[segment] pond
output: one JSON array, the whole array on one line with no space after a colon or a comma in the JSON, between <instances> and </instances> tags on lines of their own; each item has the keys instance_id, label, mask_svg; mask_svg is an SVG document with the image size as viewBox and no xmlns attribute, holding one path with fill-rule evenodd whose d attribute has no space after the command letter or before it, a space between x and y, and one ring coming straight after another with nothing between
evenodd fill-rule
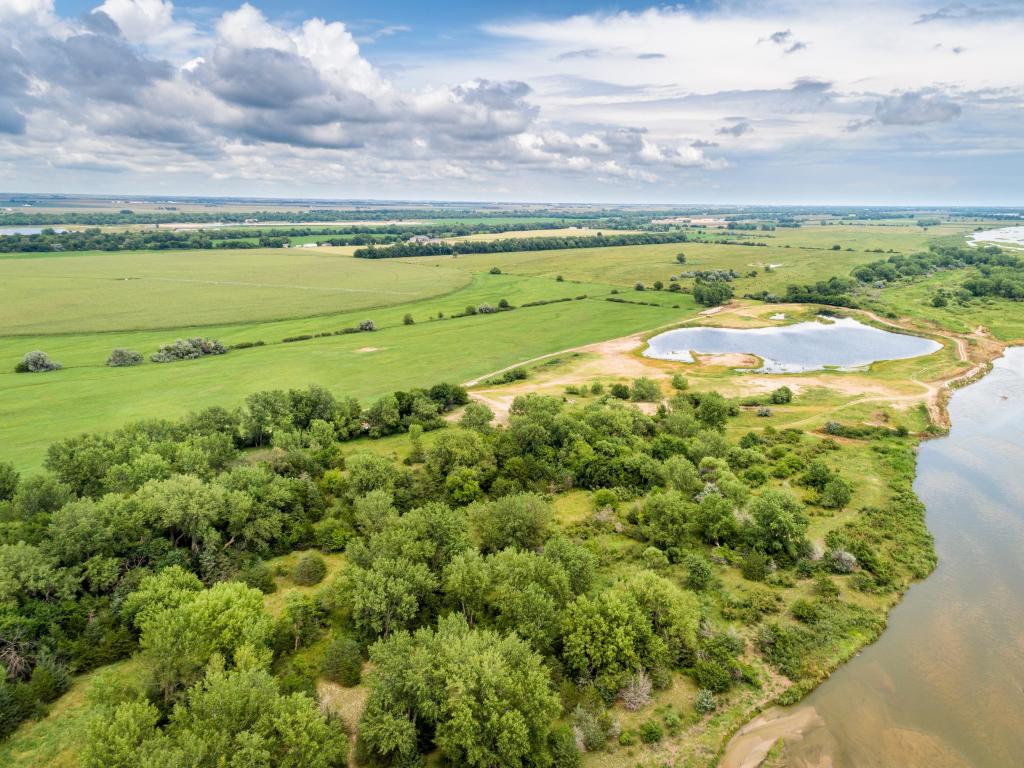
<instances>
[{"instance_id":1,"label":"pond","mask_svg":"<svg viewBox=\"0 0 1024 768\"><path fill-rule=\"evenodd\" d=\"M813 321L784 326L750 329L699 327L676 329L653 337L643 354L648 357L694 363L693 352L709 354L732 353L749 353L762 358L763 366L758 372L775 373L792 373L832 368L848 369L862 367L877 361L911 358L929 354L941 348L939 343L929 339L881 330L861 323L851 318L827 319Z\"/></svg>"},{"instance_id":2,"label":"pond","mask_svg":"<svg viewBox=\"0 0 1024 768\"><path fill-rule=\"evenodd\" d=\"M1024 349L1010 349L986 378L954 394L950 406L952 428L948 437L923 443L919 453L915 490L926 506L928 527L935 537L940 564L931 577L913 586L893 612L882 638L842 667L797 707L771 710L752 724L746 736L733 740L720 766L746 765L756 747L784 735L788 743L786 765L794 768L892 766L903 768L1006 768L1024 763L1024 560L1021 556L1024 528Z\"/></svg>"}]
</instances>

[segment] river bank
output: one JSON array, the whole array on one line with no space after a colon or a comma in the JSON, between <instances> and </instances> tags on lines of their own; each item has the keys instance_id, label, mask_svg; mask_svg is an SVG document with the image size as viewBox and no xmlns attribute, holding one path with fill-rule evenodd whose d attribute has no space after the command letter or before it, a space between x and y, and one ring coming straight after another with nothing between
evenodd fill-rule
<instances>
[{"instance_id":1,"label":"river bank","mask_svg":"<svg viewBox=\"0 0 1024 768\"><path fill-rule=\"evenodd\" d=\"M730 742L718 764L723 768L752 768L763 765L809 768L858 768L896 765L907 768L985 768L1012 765L1024 750L1024 672L1024 569L1016 553L1024 537L1024 516L1018 507L1024 491L1018 468L1024 464L1024 349L1010 349L988 376L955 392L949 404L952 427L948 437L921 445L914 489L926 505L928 526L935 537L940 564L930 578L913 586L891 614L888 627L877 642L864 650L794 708L770 708L741 729Z\"/></svg>"}]
</instances>

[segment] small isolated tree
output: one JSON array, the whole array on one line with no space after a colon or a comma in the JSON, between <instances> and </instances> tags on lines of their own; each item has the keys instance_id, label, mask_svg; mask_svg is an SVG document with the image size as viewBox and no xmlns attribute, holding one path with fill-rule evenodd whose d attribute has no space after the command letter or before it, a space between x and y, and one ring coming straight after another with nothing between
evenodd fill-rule
<instances>
[{"instance_id":1,"label":"small isolated tree","mask_svg":"<svg viewBox=\"0 0 1024 768\"><path fill-rule=\"evenodd\" d=\"M686 264L686 257L684 253L680 252L681 253L677 253L675 259L680 264Z\"/></svg>"},{"instance_id":2,"label":"small isolated tree","mask_svg":"<svg viewBox=\"0 0 1024 768\"><path fill-rule=\"evenodd\" d=\"M302 557L297 561L291 572L291 578L297 584L303 586L311 586L321 582L326 574L326 565L322 557L314 554L310 554Z\"/></svg>"},{"instance_id":3,"label":"small isolated tree","mask_svg":"<svg viewBox=\"0 0 1024 768\"><path fill-rule=\"evenodd\" d=\"M15 371L20 373L27 372L44 372L58 370L62 367L60 363L54 361L44 352L38 350L27 353L16 366Z\"/></svg>"},{"instance_id":4,"label":"small isolated tree","mask_svg":"<svg viewBox=\"0 0 1024 768\"><path fill-rule=\"evenodd\" d=\"M630 398L630 390L627 384L619 383L613 383L610 388L610 394L614 397L619 399L626 400Z\"/></svg>"},{"instance_id":5,"label":"small isolated tree","mask_svg":"<svg viewBox=\"0 0 1024 768\"><path fill-rule=\"evenodd\" d=\"M634 288L637 291L643 291L647 288L646 287L643 282L639 282L635 283Z\"/></svg>"},{"instance_id":6,"label":"small isolated tree","mask_svg":"<svg viewBox=\"0 0 1024 768\"><path fill-rule=\"evenodd\" d=\"M793 398L793 391L787 386L781 386L771 392L769 399L772 404L787 404L791 402Z\"/></svg>"},{"instance_id":7,"label":"small isolated tree","mask_svg":"<svg viewBox=\"0 0 1024 768\"><path fill-rule=\"evenodd\" d=\"M664 286L663 282L659 280L655 280L653 284L653 286L654 290L658 290L658 291L662 290Z\"/></svg>"},{"instance_id":8,"label":"small isolated tree","mask_svg":"<svg viewBox=\"0 0 1024 768\"><path fill-rule=\"evenodd\" d=\"M115 348L110 354L105 364L110 367L127 367L142 364L144 359L142 354L138 352L121 348Z\"/></svg>"},{"instance_id":9,"label":"small isolated tree","mask_svg":"<svg viewBox=\"0 0 1024 768\"><path fill-rule=\"evenodd\" d=\"M505 298L501 298L498 303L498 308L502 310L506 310L511 308L509 301Z\"/></svg>"},{"instance_id":10,"label":"small isolated tree","mask_svg":"<svg viewBox=\"0 0 1024 768\"><path fill-rule=\"evenodd\" d=\"M489 274L494 275L498 275L502 274L502 270L499 267L495 266L489 270Z\"/></svg>"},{"instance_id":11,"label":"small isolated tree","mask_svg":"<svg viewBox=\"0 0 1024 768\"><path fill-rule=\"evenodd\" d=\"M415 322L411 313L406 313L403 318L403 323L406 325L411 325Z\"/></svg>"},{"instance_id":12,"label":"small isolated tree","mask_svg":"<svg viewBox=\"0 0 1024 768\"><path fill-rule=\"evenodd\" d=\"M375 324L373 320L363 320L358 325L358 330L366 332L373 331L376 329Z\"/></svg>"},{"instance_id":13,"label":"small isolated tree","mask_svg":"<svg viewBox=\"0 0 1024 768\"><path fill-rule=\"evenodd\" d=\"M564 278L561 274L556 277L556 281L559 282L564 282Z\"/></svg>"},{"instance_id":14,"label":"small isolated tree","mask_svg":"<svg viewBox=\"0 0 1024 768\"><path fill-rule=\"evenodd\" d=\"M676 373L672 377L671 384L673 388L679 391L684 391L688 389L689 385L688 381L681 373Z\"/></svg>"}]
</instances>

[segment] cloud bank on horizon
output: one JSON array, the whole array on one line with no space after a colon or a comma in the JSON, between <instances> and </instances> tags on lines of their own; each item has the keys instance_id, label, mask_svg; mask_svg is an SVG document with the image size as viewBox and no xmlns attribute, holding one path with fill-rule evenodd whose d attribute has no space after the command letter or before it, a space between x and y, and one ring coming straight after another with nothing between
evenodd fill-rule
<instances>
[{"instance_id":1,"label":"cloud bank on horizon","mask_svg":"<svg viewBox=\"0 0 1024 768\"><path fill-rule=\"evenodd\" d=\"M292 195L336 197L683 202L887 202L1020 204L1024 162L1024 58L1024 5L1018 2L894 2L847 0L818 4L776 1L730 2L524 19L507 12L474 29L470 44L416 46L416 27L397 23L359 37L346 19L271 17L250 2L201 12L163 0L108 0L79 15L61 15L50 0L0 0L0 188L10 191ZM382 37L397 42L378 52L375 46Z\"/></svg>"}]
</instances>

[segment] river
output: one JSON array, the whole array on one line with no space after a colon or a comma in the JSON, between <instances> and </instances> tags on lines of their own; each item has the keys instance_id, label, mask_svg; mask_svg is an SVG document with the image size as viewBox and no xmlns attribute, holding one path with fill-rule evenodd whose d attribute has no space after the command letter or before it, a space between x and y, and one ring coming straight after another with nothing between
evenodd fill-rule
<instances>
[{"instance_id":1,"label":"river","mask_svg":"<svg viewBox=\"0 0 1024 768\"><path fill-rule=\"evenodd\" d=\"M756 766L766 746L780 736L786 736L786 765L796 768L1005 768L1024 765L1024 500L1024 348L1009 349L987 377L954 394L949 406L952 428L948 437L921 444L915 490L926 505L928 526L935 536L940 565L928 579L912 587L891 614L889 624L879 641L853 659L795 708L770 710L747 727L730 744L721 766Z\"/></svg>"}]
</instances>

